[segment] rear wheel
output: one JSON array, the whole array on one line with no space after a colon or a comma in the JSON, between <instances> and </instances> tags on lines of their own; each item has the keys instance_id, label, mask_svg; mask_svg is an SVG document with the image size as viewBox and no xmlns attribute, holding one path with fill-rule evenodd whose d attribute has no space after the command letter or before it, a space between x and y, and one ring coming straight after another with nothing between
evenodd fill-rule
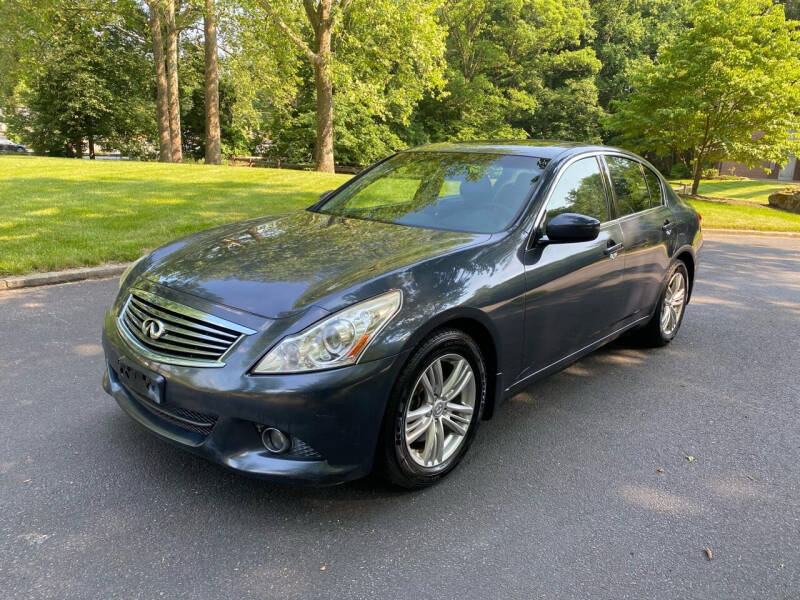
<instances>
[{"instance_id":1,"label":"rear wheel","mask_svg":"<svg viewBox=\"0 0 800 600\"><path fill-rule=\"evenodd\" d=\"M671 342L674 338L682 322L688 297L688 272L683 262L676 262L671 269L657 306L652 318L644 328L639 331L639 339L648 346L663 346Z\"/></svg>"},{"instance_id":2,"label":"rear wheel","mask_svg":"<svg viewBox=\"0 0 800 600\"><path fill-rule=\"evenodd\" d=\"M485 365L480 350L471 338L459 330L449 329L434 333L415 350L398 378L389 401L383 427L379 459L383 474L392 482L405 488L419 488L433 484L454 468L463 457L473 438L484 406L486 391Z\"/></svg>"}]
</instances>

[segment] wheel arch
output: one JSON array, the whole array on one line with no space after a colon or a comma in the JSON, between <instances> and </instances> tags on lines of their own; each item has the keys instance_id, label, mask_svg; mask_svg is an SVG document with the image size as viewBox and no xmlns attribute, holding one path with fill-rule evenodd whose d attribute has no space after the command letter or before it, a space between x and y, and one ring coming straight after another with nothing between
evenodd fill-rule
<instances>
[{"instance_id":1,"label":"wheel arch","mask_svg":"<svg viewBox=\"0 0 800 600\"><path fill-rule=\"evenodd\" d=\"M405 349L411 350L417 346L425 339L434 332L443 329L452 328L462 331L471 337L481 350L485 362L487 382L487 390L483 416L483 420L488 420L493 416L494 410L502 394L502 374L498 369L502 363L498 351L498 334L491 320L481 310L461 307L444 312L429 320L414 333L406 344Z\"/></svg>"},{"instance_id":2,"label":"wheel arch","mask_svg":"<svg viewBox=\"0 0 800 600\"><path fill-rule=\"evenodd\" d=\"M675 253L675 257L674 260L683 262L687 269L689 281L689 288L688 292L687 303L691 300L691 296L693 291L695 275L695 269L696 263L694 254L690 247L684 247Z\"/></svg>"}]
</instances>

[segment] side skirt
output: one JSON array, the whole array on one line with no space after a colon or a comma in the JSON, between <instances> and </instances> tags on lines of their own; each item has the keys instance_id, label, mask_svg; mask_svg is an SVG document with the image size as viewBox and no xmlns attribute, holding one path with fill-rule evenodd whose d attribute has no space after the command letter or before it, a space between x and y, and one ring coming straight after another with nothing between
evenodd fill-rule
<instances>
[{"instance_id":1,"label":"side skirt","mask_svg":"<svg viewBox=\"0 0 800 600\"><path fill-rule=\"evenodd\" d=\"M536 381L561 370L586 355L617 338L624 333L647 321L652 317L652 312L644 316L639 318L625 326L543 368L519 380L504 390L503 397L504 400Z\"/></svg>"}]
</instances>

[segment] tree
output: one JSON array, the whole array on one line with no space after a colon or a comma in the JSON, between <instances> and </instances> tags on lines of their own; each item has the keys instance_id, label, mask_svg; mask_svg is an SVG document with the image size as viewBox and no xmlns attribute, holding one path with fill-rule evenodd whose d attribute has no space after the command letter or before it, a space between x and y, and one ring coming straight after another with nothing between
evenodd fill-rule
<instances>
[{"instance_id":1,"label":"tree","mask_svg":"<svg viewBox=\"0 0 800 600\"><path fill-rule=\"evenodd\" d=\"M180 122L180 106L178 81L178 61L179 29L176 14L176 0L165 0L166 6L166 28L167 32L166 49L166 63L169 119L172 162L182 162L182 144Z\"/></svg>"},{"instance_id":2,"label":"tree","mask_svg":"<svg viewBox=\"0 0 800 600\"><path fill-rule=\"evenodd\" d=\"M447 28L447 86L444 94L426 99L419 107L417 137L411 141L542 136L573 139L599 139L598 116L603 112L598 108L595 80L600 65L588 44L593 36L588 3L584 0L565 0L559 3L543 0L445 0L440 12L442 22Z\"/></svg>"},{"instance_id":3,"label":"tree","mask_svg":"<svg viewBox=\"0 0 800 600\"><path fill-rule=\"evenodd\" d=\"M30 39L15 46L18 53L13 90L5 95L9 128L37 150L80 157L87 144L90 158L94 158L96 144L101 141L105 147L142 146L154 129L150 109L149 68L142 31L146 29L145 17L134 3L122 1L112 4L87 1L79 3L68 0L41 0L28 7L27 27L22 33Z\"/></svg>"},{"instance_id":4,"label":"tree","mask_svg":"<svg viewBox=\"0 0 800 600\"><path fill-rule=\"evenodd\" d=\"M632 86L632 77L637 69L655 59L659 47L673 39L685 25L686 12L692 0L590 0L595 36L592 45L602 66L597 76L599 103L604 110L610 110L612 100L623 100L628 94Z\"/></svg>"},{"instance_id":5,"label":"tree","mask_svg":"<svg viewBox=\"0 0 800 600\"><path fill-rule=\"evenodd\" d=\"M658 62L641 67L634 78L634 91L627 100L616 104L617 112L606 122L621 144L642 152L690 152L693 162L692 193L696 195L703 166L724 158L755 165L764 160L783 162L789 154L800 149L791 132L800 128L800 33L795 23L786 21L783 7L768 0L699 0L692 6L689 16L691 26L659 50Z\"/></svg>"},{"instance_id":6,"label":"tree","mask_svg":"<svg viewBox=\"0 0 800 600\"><path fill-rule=\"evenodd\" d=\"M164 162L172 162L172 157L170 118L168 96L168 87L165 60L165 53L161 20L162 0L147 0L149 12L149 19L155 76L156 98L156 118L158 127L159 145L159 161Z\"/></svg>"},{"instance_id":7,"label":"tree","mask_svg":"<svg viewBox=\"0 0 800 600\"><path fill-rule=\"evenodd\" d=\"M800 0L786 0L784 2L780 2L785 6L786 19L800 20Z\"/></svg>"},{"instance_id":8,"label":"tree","mask_svg":"<svg viewBox=\"0 0 800 600\"><path fill-rule=\"evenodd\" d=\"M332 58L332 30L338 23L341 14L345 13L350 4L350 0L303 0L303 6L313 33L313 42L310 44L292 30L288 24L281 18L272 2L264 0L264 5L275 23L304 54L312 66L316 92L316 135L314 158L317 170L324 172L334 172L333 133L333 88L331 68ZM337 2L336 10L332 12L332 2Z\"/></svg>"},{"instance_id":9,"label":"tree","mask_svg":"<svg viewBox=\"0 0 800 600\"><path fill-rule=\"evenodd\" d=\"M441 57L443 50L443 37L434 14L436 3L428 0L377 0L367 3L353 3L349 0L303 0L304 19L299 14L297 3L290 0L257 0L256 6L261 7L282 36L294 45L312 71L315 127L314 160L317 170L329 172L334 171L334 102L340 100L349 105L342 115L357 121L366 120L365 126L374 125L386 133L376 122L385 121L392 116L405 122L424 90L441 85ZM362 111L357 115L350 111Z\"/></svg>"},{"instance_id":10,"label":"tree","mask_svg":"<svg viewBox=\"0 0 800 600\"><path fill-rule=\"evenodd\" d=\"M205 164L221 164L221 142L219 106L219 90L218 55L216 24L216 19L214 7L214 0L205 0L204 25L205 84Z\"/></svg>"},{"instance_id":11,"label":"tree","mask_svg":"<svg viewBox=\"0 0 800 600\"><path fill-rule=\"evenodd\" d=\"M181 45L180 94L182 139L184 159L189 156L198 160L203 159L206 155L206 144L208 137L206 131L206 98L205 55L204 40L197 38L187 38ZM237 119L234 115L233 108L236 102L237 87L233 84L226 69L220 72L219 85L219 121L221 146L226 152L237 153L245 153L249 152L246 122L243 118Z\"/></svg>"}]
</instances>

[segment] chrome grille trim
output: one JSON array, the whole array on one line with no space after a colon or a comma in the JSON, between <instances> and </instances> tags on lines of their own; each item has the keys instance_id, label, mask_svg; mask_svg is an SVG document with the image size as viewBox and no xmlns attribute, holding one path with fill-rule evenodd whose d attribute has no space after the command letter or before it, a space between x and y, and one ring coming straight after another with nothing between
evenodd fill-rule
<instances>
[{"instance_id":1,"label":"chrome grille trim","mask_svg":"<svg viewBox=\"0 0 800 600\"><path fill-rule=\"evenodd\" d=\"M118 330L128 343L145 357L157 362L184 366L203 367L223 367L226 355L243 336L253 334L253 330L143 290L133 289L129 295L117 319ZM146 336L142 329L143 322L147 319L154 319L163 324L163 334L156 339Z\"/></svg>"}]
</instances>

